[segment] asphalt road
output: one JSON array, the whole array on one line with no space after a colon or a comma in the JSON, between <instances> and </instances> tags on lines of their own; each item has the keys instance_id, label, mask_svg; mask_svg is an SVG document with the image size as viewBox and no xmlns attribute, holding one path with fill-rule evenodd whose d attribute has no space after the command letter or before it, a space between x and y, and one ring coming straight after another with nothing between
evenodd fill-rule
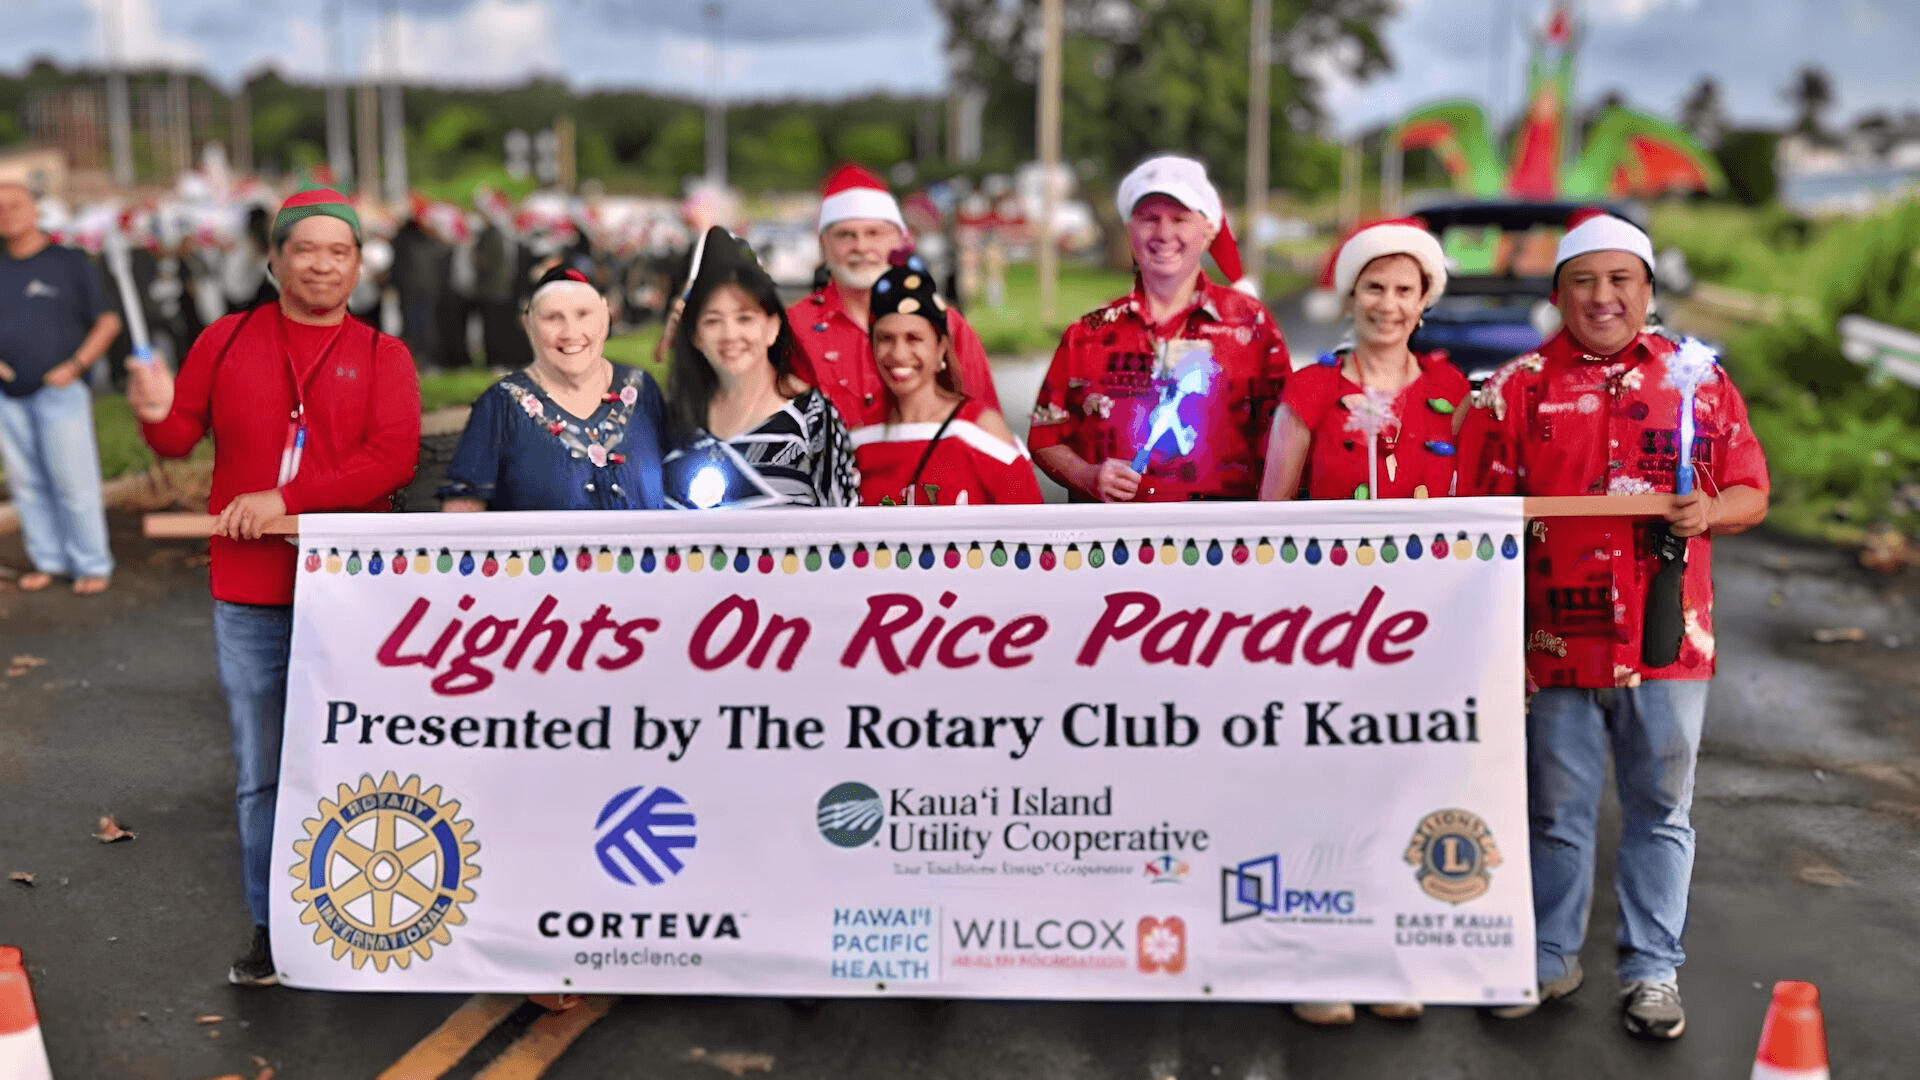
<instances>
[{"instance_id":1,"label":"asphalt road","mask_svg":"<svg viewBox=\"0 0 1920 1080\"><path fill-rule=\"evenodd\" d=\"M1212 1005L620 998L545 1075L562 1079L712 1080L729 1072L822 1080L1011 1077L1265 1080L1397 1077L1745 1077L1774 979L1809 978L1823 989L1835 1076L1911 1078L1920 1066L1920 738L1920 580L1882 578L1852 566L1843 553L1758 535L1717 542L1721 669L1711 701L1694 817L1700 840L1683 985L1691 1029L1676 1045L1636 1044L1620 1030L1610 989L1615 908L1606 848L1580 994L1523 1022L1497 1022L1464 1008L1435 1009L1416 1024L1391 1024L1365 1015L1349 1030L1312 1030L1276 1006ZM249 929L239 888L225 713L213 669L206 574L189 544L140 541L133 518L116 518L114 544L122 564L111 593L92 599L0 589L0 659L30 655L46 662L0 678L0 871L32 871L32 886L0 881L0 939L26 950L55 1071L62 1079L255 1077L263 1060L280 1080L375 1077L462 1005L462 997L235 990L223 978ZM524 1006L446 1076L474 1077L538 1011ZM100 814L115 813L138 839L105 846L90 837ZM1812 629L1861 627L1862 643L1813 644ZM17 537L0 539L0 564L23 565ZM1011 383L1001 389L1014 417L1023 411ZM1602 835L1618 824L1609 804Z\"/></svg>"}]
</instances>

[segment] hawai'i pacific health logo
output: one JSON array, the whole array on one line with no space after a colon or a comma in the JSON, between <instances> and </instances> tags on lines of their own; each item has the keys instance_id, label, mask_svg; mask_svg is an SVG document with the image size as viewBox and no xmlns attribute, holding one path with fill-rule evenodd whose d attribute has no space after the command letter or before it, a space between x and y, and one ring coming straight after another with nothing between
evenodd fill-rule
<instances>
[{"instance_id":1,"label":"hawai'i pacific health logo","mask_svg":"<svg viewBox=\"0 0 1920 1080\"><path fill-rule=\"evenodd\" d=\"M1452 808L1431 812L1420 822L1405 854L1405 861L1417 868L1417 879L1424 892L1433 898L1457 905L1478 897L1487 891L1491 882L1490 870L1501 865L1502 859L1488 826L1478 815L1462 809Z\"/></svg>"},{"instance_id":2,"label":"hawai'i pacific health logo","mask_svg":"<svg viewBox=\"0 0 1920 1080\"><path fill-rule=\"evenodd\" d=\"M820 799L817 808L817 824L823 837L838 847L856 848L871 842L883 826L884 808L881 796L870 786L857 782L844 782L829 789Z\"/></svg>"},{"instance_id":3,"label":"hawai'i pacific health logo","mask_svg":"<svg viewBox=\"0 0 1920 1080\"><path fill-rule=\"evenodd\" d=\"M416 955L423 961L432 958L432 944L450 945L452 927L467 921L462 907L476 897L468 883L481 872L474 860L480 845L466 840L473 823L459 818L460 803L444 799L438 785L424 791L417 774L402 782L390 771L378 781L364 773L357 788L339 784L335 799L320 799L317 817L304 820L305 837L292 844L301 859L290 871L301 882L291 895L301 905L300 922L315 926L314 943L329 944L335 961L350 955L353 968L360 969L370 960L383 973L391 962L405 969Z\"/></svg>"},{"instance_id":4,"label":"hawai'i pacific health logo","mask_svg":"<svg viewBox=\"0 0 1920 1080\"><path fill-rule=\"evenodd\" d=\"M680 794L666 787L639 785L621 791L606 803L595 822L596 837L594 851L602 868L617 881L627 885L658 885L686 868L677 852L696 847L695 814Z\"/></svg>"}]
</instances>

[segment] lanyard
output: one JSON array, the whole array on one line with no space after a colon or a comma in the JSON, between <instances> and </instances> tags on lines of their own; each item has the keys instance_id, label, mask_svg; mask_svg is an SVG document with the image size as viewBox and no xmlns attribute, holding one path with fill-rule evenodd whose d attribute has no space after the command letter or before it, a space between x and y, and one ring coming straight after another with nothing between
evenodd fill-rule
<instances>
[{"instance_id":1,"label":"lanyard","mask_svg":"<svg viewBox=\"0 0 1920 1080\"><path fill-rule=\"evenodd\" d=\"M347 319L343 318L303 381L295 365L282 322L276 319L275 326L276 338L286 365L296 404L291 412L281 456L279 475L275 486L282 486L293 480L298 473L308 438L308 428L304 404L304 392L307 384L324 366L326 361L346 330ZM280 314L279 319L284 321L284 314Z\"/></svg>"}]
</instances>

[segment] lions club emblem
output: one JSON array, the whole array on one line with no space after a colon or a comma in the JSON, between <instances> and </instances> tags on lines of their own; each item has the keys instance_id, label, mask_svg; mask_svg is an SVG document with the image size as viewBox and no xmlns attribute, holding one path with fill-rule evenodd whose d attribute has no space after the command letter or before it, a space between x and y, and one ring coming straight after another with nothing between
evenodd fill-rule
<instances>
[{"instance_id":1,"label":"lions club emblem","mask_svg":"<svg viewBox=\"0 0 1920 1080\"><path fill-rule=\"evenodd\" d=\"M1481 896L1491 885L1490 871L1503 861L1487 825L1478 815L1462 809L1444 809L1428 814L1419 824L1405 855L1406 861L1417 868L1417 879L1424 892L1436 899L1457 905Z\"/></svg>"},{"instance_id":2,"label":"lions club emblem","mask_svg":"<svg viewBox=\"0 0 1920 1080\"><path fill-rule=\"evenodd\" d=\"M476 897L468 882L481 872L473 859L480 846L465 839L473 824L458 818L459 803L443 800L439 786L422 792L420 777L411 775L403 784L389 771L377 784L371 774L363 775L357 789L341 783L335 800L321 799L317 817L303 821L306 837L293 843L301 859L291 870L300 883L292 895L302 906L300 922L315 926L314 943L330 943L335 961L351 954L355 970L370 961L383 973L390 962L406 968L416 954L424 961L432 957L432 943L450 944L450 927L467 921L461 906Z\"/></svg>"}]
</instances>

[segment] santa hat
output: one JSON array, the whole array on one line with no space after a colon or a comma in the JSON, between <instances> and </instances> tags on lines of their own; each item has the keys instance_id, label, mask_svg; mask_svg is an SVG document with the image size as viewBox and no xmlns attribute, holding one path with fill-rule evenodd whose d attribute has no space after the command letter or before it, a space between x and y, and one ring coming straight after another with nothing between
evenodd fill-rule
<instances>
[{"instance_id":1,"label":"santa hat","mask_svg":"<svg viewBox=\"0 0 1920 1080\"><path fill-rule=\"evenodd\" d=\"M858 219L888 221L906 232L907 228L899 206L879 176L864 167L853 163L844 163L829 174L822 187L822 198L817 231L824 231L832 225L841 221Z\"/></svg>"},{"instance_id":2,"label":"santa hat","mask_svg":"<svg viewBox=\"0 0 1920 1080\"><path fill-rule=\"evenodd\" d=\"M1358 230L1343 243L1333 264L1333 287L1335 296L1343 303L1352 292L1362 271L1374 260L1393 255L1408 255L1418 262L1427 279L1426 308L1431 308L1444 292L1448 278L1444 254L1437 239L1416 218L1402 218L1375 224Z\"/></svg>"},{"instance_id":3,"label":"santa hat","mask_svg":"<svg viewBox=\"0 0 1920 1080\"><path fill-rule=\"evenodd\" d=\"M1220 196L1208 178L1204 164L1194 159L1172 154L1164 154L1149 158L1133 169L1121 182L1117 195L1117 207L1123 220L1130 218L1135 206L1148 195L1159 194L1169 197L1202 216L1216 231L1207 250L1234 288L1257 297L1258 286L1245 277L1237 241L1227 221Z\"/></svg>"},{"instance_id":4,"label":"santa hat","mask_svg":"<svg viewBox=\"0 0 1920 1080\"><path fill-rule=\"evenodd\" d=\"M1559 244L1554 271L1555 287L1561 268L1573 259L1592 252L1615 250L1627 252L1636 256L1646 265L1650 281L1654 274L1655 256L1650 238L1642 229L1627 220L1598 209L1579 210L1569 218L1569 229Z\"/></svg>"}]
</instances>

